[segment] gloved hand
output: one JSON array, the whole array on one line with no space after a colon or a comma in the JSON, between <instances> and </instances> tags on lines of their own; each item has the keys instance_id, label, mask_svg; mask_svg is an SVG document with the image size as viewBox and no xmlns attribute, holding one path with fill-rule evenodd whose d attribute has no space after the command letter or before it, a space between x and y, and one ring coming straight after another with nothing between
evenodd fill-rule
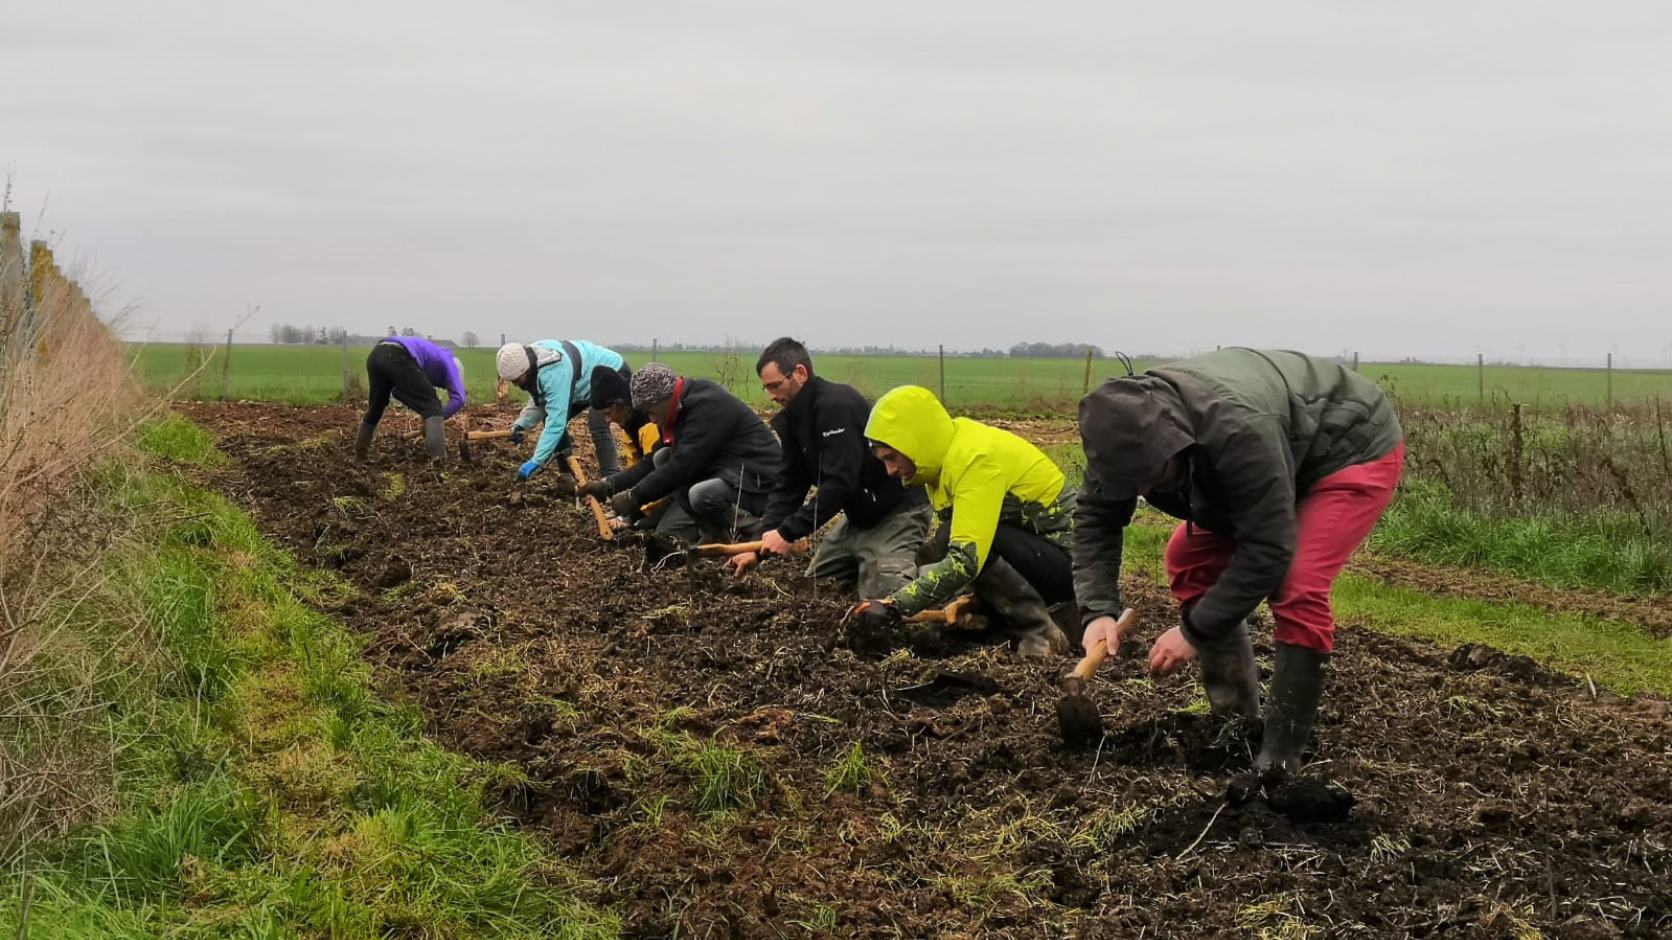
<instances>
[{"instance_id":1,"label":"gloved hand","mask_svg":"<svg viewBox=\"0 0 1672 940\"><path fill-rule=\"evenodd\" d=\"M577 482L575 477L568 473L559 473L554 479L552 485L552 494L559 498L569 498L575 496L577 492Z\"/></svg>"},{"instance_id":2,"label":"gloved hand","mask_svg":"<svg viewBox=\"0 0 1672 940\"><path fill-rule=\"evenodd\" d=\"M897 606L885 600L865 600L852 607L845 618L855 626L866 631L883 631L898 628L904 617Z\"/></svg>"},{"instance_id":3,"label":"gloved hand","mask_svg":"<svg viewBox=\"0 0 1672 940\"><path fill-rule=\"evenodd\" d=\"M630 489L615 494L610 499L610 505L613 512L623 518L630 518L637 513L639 507Z\"/></svg>"},{"instance_id":4,"label":"gloved hand","mask_svg":"<svg viewBox=\"0 0 1672 940\"><path fill-rule=\"evenodd\" d=\"M526 435L526 429L514 426L511 429L508 439L511 444L516 445L520 445L523 441Z\"/></svg>"},{"instance_id":5,"label":"gloved hand","mask_svg":"<svg viewBox=\"0 0 1672 940\"><path fill-rule=\"evenodd\" d=\"M530 460L521 465L517 474L519 480L528 480L534 473L540 469L540 464L534 460Z\"/></svg>"},{"instance_id":6,"label":"gloved hand","mask_svg":"<svg viewBox=\"0 0 1672 940\"><path fill-rule=\"evenodd\" d=\"M599 479L590 481L580 488L579 493L583 496L588 496L600 499L605 499L612 496L612 489L606 480Z\"/></svg>"}]
</instances>

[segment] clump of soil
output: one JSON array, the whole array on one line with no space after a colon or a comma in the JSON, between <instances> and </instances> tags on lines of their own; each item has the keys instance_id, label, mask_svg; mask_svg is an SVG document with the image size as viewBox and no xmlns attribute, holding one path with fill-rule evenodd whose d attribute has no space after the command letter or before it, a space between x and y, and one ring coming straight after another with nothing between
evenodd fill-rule
<instances>
[{"instance_id":1,"label":"clump of soil","mask_svg":"<svg viewBox=\"0 0 1672 940\"><path fill-rule=\"evenodd\" d=\"M517 496L519 452L500 441L473 445L475 466L426 471L415 420L392 408L368 468L348 460L356 409L232 405L188 408L236 461L211 479L304 561L336 569L356 592L332 607L361 632L389 691L419 703L436 738L470 755L515 765L526 779L499 794L502 811L562 854L622 912L629 935L1003 937L1516 935L1657 937L1672 934L1672 724L1664 707L1591 695L1570 681L1474 650L1460 655L1343 626L1306 775L1260 799L1232 806L1225 787L1250 768L1259 729L1212 720L1189 676L1154 682L1143 676L1141 646L1177 618L1163 589L1139 577L1122 582L1146 629L1087 685L1109 734L1088 752L1064 748L1054 717L1063 663L1020 664L999 637L938 635L932 650L895 636L857 642L839 623L851 599L780 564L739 580L704 558L676 571L647 564L642 544L603 544L573 501ZM484 428L508 424L510 412L475 411L464 420ZM347 495L367 504L350 520L333 501ZM382 585L397 557L411 580Z\"/></svg>"}]
</instances>

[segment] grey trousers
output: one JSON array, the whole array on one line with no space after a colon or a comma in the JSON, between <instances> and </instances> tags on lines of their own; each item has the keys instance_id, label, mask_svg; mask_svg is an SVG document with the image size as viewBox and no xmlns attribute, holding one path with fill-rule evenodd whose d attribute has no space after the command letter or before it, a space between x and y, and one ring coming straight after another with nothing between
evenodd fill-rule
<instances>
[{"instance_id":1,"label":"grey trousers","mask_svg":"<svg viewBox=\"0 0 1672 940\"><path fill-rule=\"evenodd\" d=\"M620 470L617 449L617 441L610 421L605 411L589 408L587 416L587 425L590 437L593 443L601 477L607 477L614 474Z\"/></svg>"},{"instance_id":2,"label":"grey trousers","mask_svg":"<svg viewBox=\"0 0 1672 940\"><path fill-rule=\"evenodd\" d=\"M862 529L852 525L845 515L839 519L820 543L806 572L814 578L837 580L853 585L860 599L878 599L889 596L916 576L916 554L927 536L933 517L933 510L927 504L889 514L871 528Z\"/></svg>"},{"instance_id":3,"label":"grey trousers","mask_svg":"<svg viewBox=\"0 0 1672 940\"><path fill-rule=\"evenodd\" d=\"M739 493L738 489L725 479L715 477L698 482L672 496L653 519L656 532L678 537L692 543L715 541L738 541L750 534L749 529L759 521L758 514L765 510L766 493ZM654 466L662 466L671 455L672 449L663 448L656 451L652 459Z\"/></svg>"}]
</instances>

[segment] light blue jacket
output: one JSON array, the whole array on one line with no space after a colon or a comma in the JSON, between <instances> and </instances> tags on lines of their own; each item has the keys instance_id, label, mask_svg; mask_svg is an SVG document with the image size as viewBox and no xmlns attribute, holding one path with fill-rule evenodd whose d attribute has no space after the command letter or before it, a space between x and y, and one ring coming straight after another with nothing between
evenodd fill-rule
<instances>
[{"instance_id":1,"label":"light blue jacket","mask_svg":"<svg viewBox=\"0 0 1672 940\"><path fill-rule=\"evenodd\" d=\"M543 421L544 427L532 460L542 468L566 441L568 420L589 406L591 394L590 380L593 369L600 365L619 370L624 364L624 358L613 350L585 341L571 340L581 357L579 382L575 382L575 365L564 352L562 341L545 339L533 342L537 365L537 390L512 426L527 431Z\"/></svg>"}]
</instances>

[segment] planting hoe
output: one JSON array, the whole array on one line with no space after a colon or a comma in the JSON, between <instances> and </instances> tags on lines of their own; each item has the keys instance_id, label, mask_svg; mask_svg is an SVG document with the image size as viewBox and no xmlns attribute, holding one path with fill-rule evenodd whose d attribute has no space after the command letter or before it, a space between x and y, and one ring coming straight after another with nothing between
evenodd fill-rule
<instances>
[{"instance_id":1,"label":"planting hoe","mask_svg":"<svg viewBox=\"0 0 1672 940\"><path fill-rule=\"evenodd\" d=\"M458 453L462 463L474 463L469 445L471 441L500 439L507 438L513 433L509 428L504 430L484 431L467 431L459 442Z\"/></svg>"},{"instance_id":2,"label":"planting hoe","mask_svg":"<svg viewBox=\"0 0 1672 940\"><path fill-rule=\"evenodd\" d=\"M614 540L615 534L602 507L597 498L589 495L586 500L595 520L601 538L607 541ZM576 482L576 486L583 486L588 482L578 461L572 454L567 459L567 465Z\"/></svg>"},{"instance_id":3,"label":"planting hoe","mask_svg":"<svg viewBox=\"0 0 1672 940\"><path fill-rule=\"evenodd\" d=\"M1086 683L1108 655L1107 641L1098 641L1089 651L1064 681L1064 692L1057 705L1059 728L1065 744L1076 748L1087 747L1102 739L1104 730L1101 716L1096 706L1085 693ZM1120 616L1114 628L1117 646L1129 636L1137 622L1134 609L1128 608Z\"/></svg>"}]
</instances>

